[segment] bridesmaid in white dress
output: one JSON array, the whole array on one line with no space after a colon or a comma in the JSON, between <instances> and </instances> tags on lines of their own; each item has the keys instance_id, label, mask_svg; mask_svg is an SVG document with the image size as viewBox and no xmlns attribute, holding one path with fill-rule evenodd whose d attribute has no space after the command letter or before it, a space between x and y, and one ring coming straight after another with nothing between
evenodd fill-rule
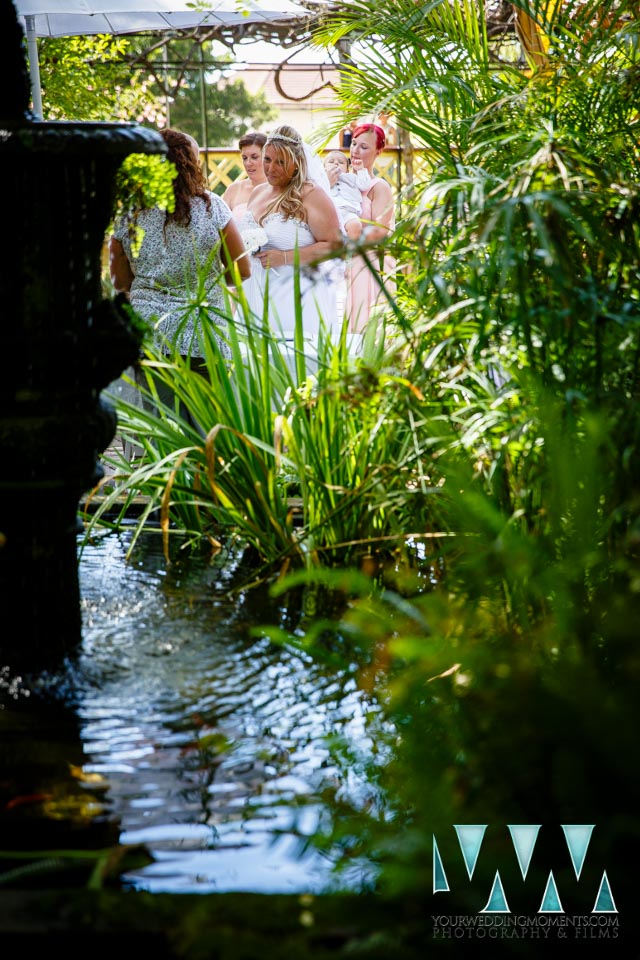
<instances>
[{"instance_id":1,"label":"bridesmaid in white dress","mask_svg":"<svg viewBox=\"0 0 640 960\"><path fill-rule=\"evenodd\" d=\"M294 339L296 315L301 312L305 356L311 361L310 370L317 355L318 333L322 324L328 331L334 331L337 322L336 289L330 274L330 262L315 263L342 246L341 220L330 193L325 171L318 157L312 154L297 131L288 125L281 125L268 135L263 151L263 164L266 182L251 191L241 230L245 238L260 236L263 242L251 257L251 276L243 285L254 325L259 330L266 315L272 333L286 350L290 364L294 370ZM298 297L295 276L298 267L300 290Z\"/></svg>"},{"instance_id":2,"label":"bridesmaid in white dress","mask_svg":"<svg viewBox=\"0 0 640 960\"><path fill-rule=\"evenodd\" d=\"M240 225L246 211L249 197L254 187L266 181L263 167L262 150L267 138L265 133L254 131L248 131L237 141L246 177L239 178L229 185L222 196L232 212L235 221Z\"/></svg>"}]
</instances>

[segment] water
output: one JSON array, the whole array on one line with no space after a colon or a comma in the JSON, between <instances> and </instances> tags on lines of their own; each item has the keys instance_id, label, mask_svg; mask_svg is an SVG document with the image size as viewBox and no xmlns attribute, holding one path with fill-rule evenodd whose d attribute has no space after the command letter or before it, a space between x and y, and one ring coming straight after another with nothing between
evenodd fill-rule
<instances>
[{"instance_id":1,"label":"water","mask_svg":"<svg viewBox=\"0 0 640 960\"><path fill-rule=\"evenodd\" d=\"M266 893L319 892L335 889L361 889L373 876L367 864L354 864L349 873L336 877L332 861L307 842L321 820L330 814L323 798L337 791L368 792L366 783L349 782L332 761L326 742L327 735L345 734L366 749L372 706L357 689L352 675L331 673L309 659L249 632L253 626L270 622L291 629L301 620L299 601L276 605L265 590L230 592L235 583L247 582L240 553L224 552L212 561L188 561L166 568L157 535L144 540L134 563L126 563L127 535L109 534L83 551L80 566L84 642L78 660L65 676L47 680L57 699L72 704L80 744L69 745L69 725L46 722L50 739L63 757L77 753L71 787L48 786L68 794L58 807L84 801L83 816L116 825L120 844L144 844L155 862L124 874L127 887L148 891L176 893L245 891Z\"/></svg>"}]
</instances>

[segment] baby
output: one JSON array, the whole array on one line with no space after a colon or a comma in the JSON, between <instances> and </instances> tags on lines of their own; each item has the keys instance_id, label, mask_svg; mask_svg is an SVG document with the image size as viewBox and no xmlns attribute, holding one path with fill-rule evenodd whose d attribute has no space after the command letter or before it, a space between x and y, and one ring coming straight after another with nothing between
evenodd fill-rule
<instances>
[{"instance_id":1,"label":"baby","mask_svg":"<svg viewBox=\"0 0 640 960\"><path fill-rule=\"evenodd\" d=\"M349 159L340 150L333 150L325 156L324 165L328 175L340 171L336 182L331 188L331 193L342 216L345 231L349 239L358 240L362 232L363 227L360 217L362 206L362 193L368 189L371 178L368 172L363 169L356 174L348 172L349 166Z\"/></svg>"}]
</instances>

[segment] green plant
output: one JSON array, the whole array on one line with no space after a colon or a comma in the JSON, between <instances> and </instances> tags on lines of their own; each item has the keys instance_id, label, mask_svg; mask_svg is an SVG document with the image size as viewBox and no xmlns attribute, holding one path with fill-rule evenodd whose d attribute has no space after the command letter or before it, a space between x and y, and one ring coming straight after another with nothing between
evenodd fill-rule
<instances>
[{"instance_id":1,"label":"green plant","mask_svg":"<svg viewBox=\"0 0 640 960\"><path fill-rule=\"evenodd\" d=\"M133 118L152 122L163 109L162 98L154 96L147 79L140 73L132 70L128 60L133 42L131 38L106 35L91 36L73 36L58 38L42 38L38 41L39 53L39 69L43 93L44 120L62 120L85 121L129 121Z\"/></svg>"},{"instance_id":2,"label":"green plant","mask_svg":"<svg viewBox=\"0 0 640 960\"><path fill-rule=\"evenodd\" d=\"M335 745L345 768L366 764L385 798L365 811L337 794L334 820L317 841L350 858L369 854L379 866L381 889L431 892L433 834L456 823L597 822L622 906L631 902L625 863L627 843L637 849L636 794L629 770L637 712L638 661L631 624L638 614L639 444L638 390L640 275L638 201L637 99L629 96L629 83L637 78L638 20L633 4L519 3L551 40L540 69L494 59L478 4L386 5L383 32L377 7L355 1L325 20L326 38L379 34L381 40L346 70L345 104L392 109L401 124L433 151L434 171L430 183L414 186L413 207L394 236L397 258L404 266L394 318L402 373L423 396L416 446L428 460L431 495L420 519L439 537L430 584L390 570L382 589L350 579L351 606L336 631L326 622L300 636L268 634L321 657L343 655L343 669L357 668L361 684L375 695L389 728L380 727L382 762L346 742ZM305 571L294 582L324 580L326 575ZM470 907L462 893L456 906Z\"/></svg>"},{"instance_id":3,"label":"green plant","mask_svg":"<svg viewBox=\"0 0 640 960\"><path fill-rule=\"evenodd\" d=\"M275 594L310 581L348 592L351 602L338 625L325 618L295 634L265 628L260 632L349 672L379 707L372 715L369 751L344 738L330 744L339 770L333 816L326 819L314 841L346 869L358 857L372 860L378 869L377 889L388 894L427 898L432 894L433 836L446 837L455 823L597 824L598 841L619 910L629 909L633 885L626 866L628 848L636 848L640 838L635 811L639 797L629 764L639 720L636 688L640 678L634 626L639 613L638 501L623 535L611 540L612 517L603 513L603 492L609 484L609 422L605 416L568 426L554 400L540 386L537 402L548 457L541 466L547 491L545 531L527 529L497 508L494 498L482 491L459 450L452 446L443 467L449 479L442 495L451 535L445 575L429 589L401 574L381 588L347 571L290 575L272 588ZM342 787L354 769L362 769L377 791L376 801L364 807ZM443 911L478 912L479 887L461 883ZM501 872L515 899L521 883L502 850ZM539 899L548 875L548 862L529 879ZM581 889L595 892L600 879L596 864ZM580 910L571 899L580 892L566 892L565 908Z\"/></svg>"},{"instance_id":4,"label":"green plant","mask_svg":"<svg viewBox=\"0 0 640 960\"><path fill-rule=\"evenodd\" d=\"M214 543L220 536L234 536L252 547L271 569L282 563L303 564L338 563L373 552L388 555L420 532L407 527L413 505L428 493L417 432L422 420L420 395L405 378L381 365L381 340L365 343L363 360L354 363L347 351L346 330L336 342L325 330L320 333L313 370L308 366L298 317L298 348L294 362L289 361L269 328L248 317L241 293L234 311L230 300L226 317L213 317L198 294L189 309L198 312L209 379L196 375L168 344L166 354L148 347L142 366L148 373L144 407L117 402L121 435L139 447L142 453L132 465L117 455L109 460L112 470L105 498L87 519L89 536L104 522L110 527L122 521L143 495L146 503L137 520L137 534L155 517L166 539L172 533L196 541L205 535ZM158 399L156 381L171 387L176 404L164 404ZM222 356L214 334L215 330L229 341L231 363ZM185 420L180 410L186 408L198 427ZM294 523L293 498L299 503Z\"/></svg>"},{"instance_id":5,"label":"green plant","mask_svg":"<svg viewBox=\"0 0 640 960\"><path fill-rule=\"evenodd\" d=\"M110 886L118 886L121 882L121 876L130 870L145 866L153 862L153 858L143 845L120 845L108 848L96 850L63 849L31 851L0 851L0 861L10 861L11 867L0 872L0 885L24 887L42 883L43 877L54 877L59 882L62 877L69 884L70 879L95 892Z\"/></svg>"},{"instance_id":6,"label":"green plant","mask_svg":"<svg viewBox=\"0 0 640 960\"><path fill-rule=\"evenodd\" d=\"M157 206L169 212L173 212L175 205L173 182L177 174L175 166L164 156L137 154L130 154L122 163L117 173L113 215L111 220L115 220L124 212L150 208ZM131 228L134 232L132 239L134 253L142 242L142 230L133 222Z\"/></svg>"}]
</instances>

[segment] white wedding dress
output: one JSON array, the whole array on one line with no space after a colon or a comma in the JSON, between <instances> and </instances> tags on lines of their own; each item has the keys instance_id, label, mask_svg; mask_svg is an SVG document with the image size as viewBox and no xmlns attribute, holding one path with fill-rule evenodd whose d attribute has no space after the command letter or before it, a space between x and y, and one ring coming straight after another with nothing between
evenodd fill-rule
<instances>
[{"instance_id":1,"label":"white wedding dress","mask_svg":"<svg viewBox=\"0 0 640 960\"><path fill-rule=\"evenodd\" d=\"M304 341L304 354L310 362L309 369L315 369L319 330L323 328L334 334L337 326L336 282L331 276L330 261L314 266L301 266L299 270L300 294L296 296L295 281L294 265L272 267L266 270L254 255L251 260L251 277L242 283L251 315L250 321L255 330L261 330L265 313L265 300L270 331L283 350L292 358L295 333L296 314L300 311ZM268 237L268 242L261 247L261 251L273 249L292 251L312 244L316 241L308 225L301 221L285 218L279 213L269 214L259 226L250 210L246 212L240 231L252 231L262 227Z\"/></svg>"}]
</instances>

